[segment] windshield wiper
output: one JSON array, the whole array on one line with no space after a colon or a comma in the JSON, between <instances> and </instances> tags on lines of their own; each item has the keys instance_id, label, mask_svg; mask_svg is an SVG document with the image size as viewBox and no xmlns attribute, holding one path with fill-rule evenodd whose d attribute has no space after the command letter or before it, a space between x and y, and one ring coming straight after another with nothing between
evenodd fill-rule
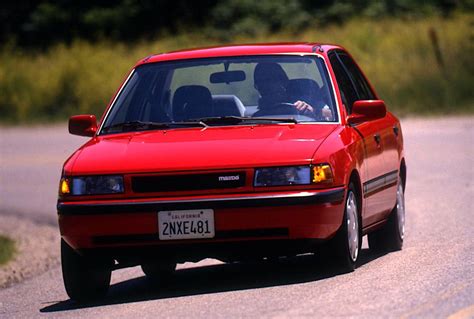
<instances>
[{"instance_id":1,"label":"windshield wiper","mask_svg":"<svg viewBox=\"0 0 474 319\"><path fill-rule=\"evenodd\" d=\"M120 132L140 130L166 129L187 126L191 127L196 126L208 127L208 125L224 124L233 125L242 123L271 122L298 123L296 119L292 118L275 118L257 117L255 118L251 117L229 116L224 116L220 117L207 117L194 120L177 122L161 122L131 121L123 122L114 124L103 128L102 131L107 133L116 130Z\"/></svg>"},{"instance_id":2,"label":"windshield wiper","mask_svg":"<svg viewBox=\"0 0 474 319\"><path fill-rule=\"evenodd\" d=\"M251 117L229 116L224 116L220 117L209 117L201 118L197 120L209 125L216 124L230 124L228 125L239 124L245 122L245 123L260 122L275 122L294 123L298 123L296 119L292 118L275 118L257 117L255 118Z\"/></svg>"},{"instance_id":3,"label":"windshield wiper","mask_svg":"<svg viewBox=\"0 0 474 319\"><path fill-rule=\"evenodd\" d=\"M201 121L177 122L162 122L164 123L156 122L150 122L140 121L130 121L119 123L114 124L103 128L103 132L108 132L115 129L121 129L121 131L146 130L175 128L177 127L188 126L199 126L208 127L205 123Z\"/></svg>"}]
</instances>

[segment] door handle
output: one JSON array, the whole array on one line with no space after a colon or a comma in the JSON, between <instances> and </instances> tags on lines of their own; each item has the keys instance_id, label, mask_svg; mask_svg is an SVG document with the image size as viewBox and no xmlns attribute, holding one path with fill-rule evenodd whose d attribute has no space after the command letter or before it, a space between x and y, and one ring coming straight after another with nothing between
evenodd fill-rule
<instances>
[{"instance_id":1,"label":"door handle","mask_svg":"<svg viewBox=\"0 0 474 319\"><path fill-rule=\"evenodd\" d=\"M396 137L397 135L397 138L399 134L399 130L398 126L393 126L393 130Z\"/></svg>"},{"instance_id":2,"label":"door handle","mask_svg":"<svg viewBox=\"0 0 474 319\"><path fill-rule=\"evenodd\" d=\"M378 146L379 144L380 146L381 138L380 133L379 135L378 133L374 135L374 139Z\"/></svg>"}]
</instances>

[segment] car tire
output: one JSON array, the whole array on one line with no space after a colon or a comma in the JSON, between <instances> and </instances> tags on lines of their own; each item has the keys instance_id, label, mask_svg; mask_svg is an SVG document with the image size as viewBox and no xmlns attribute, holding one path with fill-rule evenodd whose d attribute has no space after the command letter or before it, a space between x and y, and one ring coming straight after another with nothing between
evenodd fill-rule
<instances>
[{"instance_id":1,"label":"car tire","mask_svg":"<svg viewBox=\"0 0 474 319\"><path fill-rule=\"evenodd\" d=\"M379 252L387 252L398 251L402 249L403 245L405 229L405 210L404 189L400 180L397 186L397 197L395 206L391 212L385 225L375 231L368 234L368 239L369 247L372 251Z\"/></svg>"},{"instance_id":2,"label":"car tire","mask_svg":"<svg viewBox=\"0 0 474 319\"><path fill-rule=\"evenodd\" d=\"M360 216L357 192L352 181L348 188L344 208L344 217L341 225L335 236L327 243L323 246L320 252L323 258L333 263L333 265L343 272L351 272L355 270L360 253L362 241L360 222Z\"/></svg>"},{"instance_id":3,"label":"car tire","mask_svg":"<svg viewBox=\"0 0 474 319\"><path fill-rule=\"evenodd\" d=\"M159 283L168 282L174 273L176 269L177 264L174 262L149 262L141 264L141 267L143 272L149 280L155 283Z\"/></svg>"},{"instance_id":4,"label":"car tire","mask_svg":"<svg viewBox=\"0 0 474 319\"><path fill-rule=\"evenodd\" d=\"M111 268L107 267L106 263L101 263L91 259L86 258L80 255L63 240L61 240L61 259L63 279L65 288L68 295L71 299L80 302L96 300L105 296L109 288L111 276Z\"/></svg>"}]
</instances>

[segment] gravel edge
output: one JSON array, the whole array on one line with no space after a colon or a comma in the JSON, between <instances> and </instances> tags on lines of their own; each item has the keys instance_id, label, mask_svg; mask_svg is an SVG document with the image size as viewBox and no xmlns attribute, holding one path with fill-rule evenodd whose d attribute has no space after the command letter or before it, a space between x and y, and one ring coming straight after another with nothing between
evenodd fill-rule
<instances>
[{"instance_id":1,"label":"gravel edge","mask_svg":"<svg viewBox=\"0 0 474 319\"><path fill-rule=\"evenodd\" d=\"M4 288L9 287L26 279L31 278L44 272L60 264L60 254L59 247L60 237L58 229L50 225L39 224L27 219L14 216L0 215L0 233L14 240L15 242L16 253L13 260L9 261L6 265L0 266L0 288Z\"/></svg>"}]
</instances>

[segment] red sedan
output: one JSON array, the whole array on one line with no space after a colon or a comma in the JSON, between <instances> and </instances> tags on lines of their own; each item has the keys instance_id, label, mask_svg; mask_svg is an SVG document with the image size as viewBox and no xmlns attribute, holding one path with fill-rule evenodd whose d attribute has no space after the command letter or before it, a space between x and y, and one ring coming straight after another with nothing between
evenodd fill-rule
<instances>
[{"instance_id":1,"label":"red sedan","mask_svg":"<svg viewBox=\"0 0 474 319\"><path fill-rule=\"evenodd\" d=\"M310 43L288 43L227 46L180 51L149 56L136 64L111 101L98 125L94 115L74 115L69 122L69 133L92 137L66 161L63 168L57 208L62 239L61 244L63 278L67 292L72 299L81 300L102 297L108 290L112 269L140 265L147 277L163 279L175 270L176 264L210 257L226 261L240 261L315 252L346 271L353 271L357 264L363 235L368 234L370 249L386 251L402 249L405 222L404 193L406 174L402 133L399 120L389 112L349 53L339 46Z\"/></svg>"}]
</instances>

